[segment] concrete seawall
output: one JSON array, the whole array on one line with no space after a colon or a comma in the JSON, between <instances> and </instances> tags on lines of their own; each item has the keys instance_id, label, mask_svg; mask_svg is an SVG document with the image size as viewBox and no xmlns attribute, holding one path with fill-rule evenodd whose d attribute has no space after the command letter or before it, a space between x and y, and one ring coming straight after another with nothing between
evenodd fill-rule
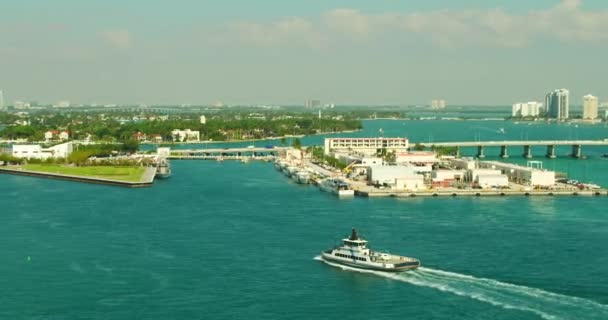
<instances>
[{"instance_id":1,"label":"concrete seawall","mask_svg":"<svg viewBox=\"0 0 608 320\"><path fill-rule=\"evenodd\" d=\"M153 184L156 168L151 167L147 167L140 181L134 182L93 177L69 175L43 172L32 171L14 168L0 167L0 173L11 174L25 176L44 178L88 183L109 185L133 188L149 187Z\"/></svg>"},{"instance_id":2,"label":"concrete seawall","mask_svg":"<svg viewBox=\"0 0 608 320\"><path fill-rule=\"evenodd\" d=\"M376 191L355 191L356 195L364 197L457 197L461 196L470 197L494 197L517 196L523 197L530 196L604 196L608 195L608 191L604 189L600 189L596 190L581 190L577 191L549 190L517 191L511 191L507 190L503 191L470 190L462 191L418 191L414 192L410 191L392 191L388 190Z\"/></svg>"}]
</instances>

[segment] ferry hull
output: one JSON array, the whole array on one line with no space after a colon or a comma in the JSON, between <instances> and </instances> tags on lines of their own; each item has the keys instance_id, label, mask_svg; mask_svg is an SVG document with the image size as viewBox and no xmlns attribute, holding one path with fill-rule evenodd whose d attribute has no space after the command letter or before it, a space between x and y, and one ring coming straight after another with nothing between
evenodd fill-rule
<instances>
[{"instance_id":1,"label":"ferry hull","mask_svg":"<svg viewBox=\"0 0 608 320\"><path fill-rule=\"evenodd\" d=\"M337 263L343 265L360 269L373 270L377 271L392 272L402 272L415 269L420 266L420 262L416 263L418 264L399 267L392 267L384 266L380 263L373 263L375 264L370 263L352 262L346 261L343 259L339 259L335 258L331 255L323 252L321 256L323 260L330 262Z\"/></svg>"}]
</instances>

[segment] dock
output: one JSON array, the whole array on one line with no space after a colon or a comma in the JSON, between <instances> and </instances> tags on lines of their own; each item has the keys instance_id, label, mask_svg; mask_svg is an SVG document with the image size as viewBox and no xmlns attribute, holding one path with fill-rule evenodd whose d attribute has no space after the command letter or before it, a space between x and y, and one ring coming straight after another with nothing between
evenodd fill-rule
<instances>
[{"instance_id":1,"label":"dock","mask_svg":"<svg viewBox=\"0 0 608 320\"><path fill-rule=\"evenodd\" d=\"M491 190L462 190L454 191L434 190L414 191L388 190L356 190L355 195L363 197L497 197L518 196L522 197L537 196L543 196L547 197L558 196L604 196L608 195L608 190L604 189L599 189L597 190L581 190L577 191L565 190L533 190L529 191L509 190L503 190L499 191Z\"/></svg>"}]
</instances>

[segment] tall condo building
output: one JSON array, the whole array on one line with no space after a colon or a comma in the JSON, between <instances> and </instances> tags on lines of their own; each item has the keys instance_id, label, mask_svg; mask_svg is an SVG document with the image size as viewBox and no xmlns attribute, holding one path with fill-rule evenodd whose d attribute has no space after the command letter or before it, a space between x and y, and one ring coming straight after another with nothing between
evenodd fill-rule
<instances>
[{"instance_id":1,"label":"tall condo building","mask_svg":"<svg viewBox=\"0 0 608 320\"><path fill-rule=\"evenodd\" d=\"M588 94L583 97L583 119L588 119L592 120L597 118L598 116L598 98L592 95Z\"/></svg>"},{"instance_id":2,"label":"tall condo building","mask_svg":"<svg viewBox=\"0 0 608 320\"><path fill-rule=\"evenodd\" d=\"M539 102L532 101L525 103L516 103L512 105L512 117L538 117L542 108L543 104Z\"/></svg>"},{"instance_id":3,"label":"tall condo building","mask_svg":"<svg viewBox=\"0 0 608 320\"><path fill-rule=\"evenodd\" d=\"M430 105L431 109L445 109L446 107L446 101L442 99L438 99L440 100L432 100Z\"/></svg>"},{"instance_id":4,"label":"tall condo building","mask_svg":"<svg viewBox=\"0 0 608 320\"><path fill-rule=\"evenodd\" d=\"M557 89L546 94L546 109L548 118L561 119L569 119L569 91L566 89Z\"/></svg>"}]
</instances>

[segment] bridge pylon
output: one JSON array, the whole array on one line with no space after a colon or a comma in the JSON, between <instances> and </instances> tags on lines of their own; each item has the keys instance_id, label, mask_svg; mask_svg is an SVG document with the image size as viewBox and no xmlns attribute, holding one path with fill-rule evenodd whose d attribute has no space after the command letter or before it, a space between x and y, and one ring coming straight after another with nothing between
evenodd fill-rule
<instances>
[{"instance_id":1,"label":"bridge pylon","mask_svg":"<svg viewBox=\"0 0 608 320\"><path fill-rule=\"evenodd\" d=\"M530 159L533 157L531 151L531 146L529 145L524 145L524 151L523 155L525 157L523 158Z\"/></svg>"}]
</instances>

